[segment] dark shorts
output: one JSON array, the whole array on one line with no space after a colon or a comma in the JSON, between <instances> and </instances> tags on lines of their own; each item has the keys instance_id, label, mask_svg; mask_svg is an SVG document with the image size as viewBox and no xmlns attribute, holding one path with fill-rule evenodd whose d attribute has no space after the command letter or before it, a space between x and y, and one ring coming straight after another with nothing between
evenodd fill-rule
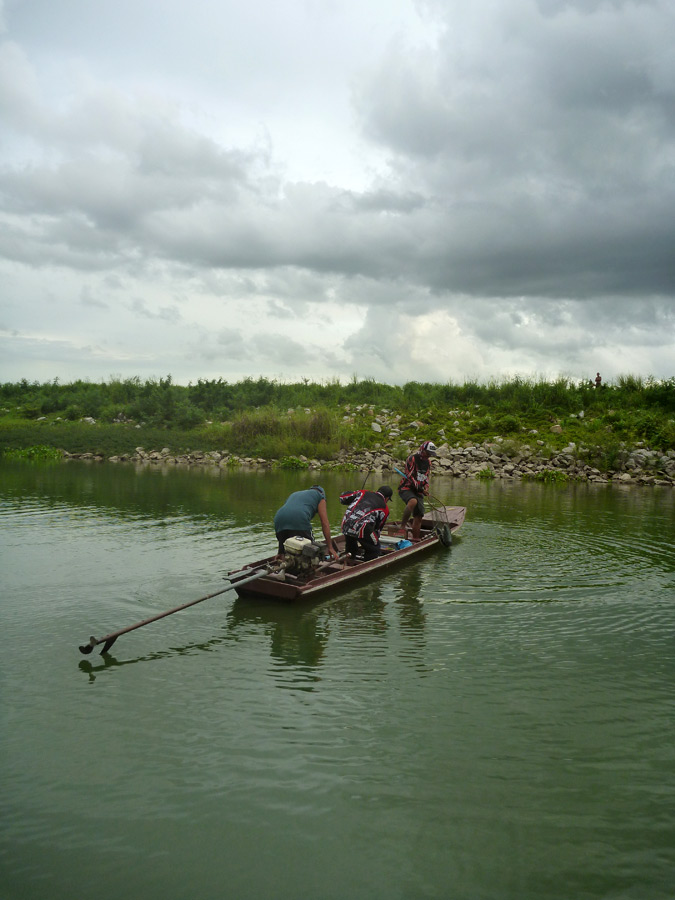
<instances>
[{"instance_id":1,"label":"dark shorts","mask_svg":"<svg viewBox=\"0 0 675 900\"><path fill-rule=\"evenodd\" d=\"M357 538L351 535L345 535L345 550L352 556L356 556L360 545L364 551L364 559L368 560L376 558L380 555L380 548L378 544L374 543L371 535L364 536L363 538Z\"/></svg>"},{"instance_id":2,"label":"dark shorts","mask_svg":"<svg viewBox=\"0 0 675 900\"><path fill-rule=\"evenodd\" d=\"M399 489L399 495L406 505L413 498L417 499L417 505L413 511L413 516L421 518L425 516L425 510L423 496L411 490L403 489Z\"/></svg>"},{"instance_id":3,"label":"dark shorts","mask_svg":"<svg viewBox=\"0 0 675 900\"><path fill-rule=\"evenodd\" d=\"M312 531L283 530L280 532L276 532L276 536L278 541L278 553L285 556L284 543L288 538L296 536L313 539Z\"/></svg>"}]
</instances>

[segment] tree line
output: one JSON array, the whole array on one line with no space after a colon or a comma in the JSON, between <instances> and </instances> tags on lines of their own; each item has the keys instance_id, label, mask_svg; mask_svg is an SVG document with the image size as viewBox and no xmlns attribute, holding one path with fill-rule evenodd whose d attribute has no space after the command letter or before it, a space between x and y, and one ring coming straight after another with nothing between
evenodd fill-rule
<instances>
[{"instance_id":1,"label":"tree line","mask_svg":"<svg viewBox=\"0 0 675 900\"><path fill-rule=\"evenodd\" d=\"M432 383L412 381L399 386L356 377L345 383L335 380L319 383L307 380L290 383L259 377L230 382L222 379L200 379L185 386L174 383L169 375L158 379L114 378L99 382L84 380L62 383L57 379L43 383L26 381L0 384L0 405L4 414L27 419L58 416L74 422L88 416L102 422L137 421L153 426L169 426L189 429L211 421L227 422L252 409L268 408L280 412L290 408L335 408L368 404L414 416L424 410L480 407L486 411L521 416L545 412L553 417L592 407L600 411L612 407L619 410L645 409L663 413L675 412L675 377L663 380L624 375L615 382L596 388L590 380L578 382L563 377L552 380L515 377L503 380Z\"/></svg>"}]
</instances>

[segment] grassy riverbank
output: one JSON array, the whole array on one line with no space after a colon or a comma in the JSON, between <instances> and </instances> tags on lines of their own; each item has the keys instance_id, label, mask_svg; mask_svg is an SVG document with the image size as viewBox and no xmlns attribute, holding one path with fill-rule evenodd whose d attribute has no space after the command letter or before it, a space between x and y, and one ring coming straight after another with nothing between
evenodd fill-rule
<instances>
[{"instance_id":1,"label":"grassy riverbank","mask_svg":"<svg viewBox=\"0 0 675 900\"><path fill-rule=\"evenodd\" d=\"M365 449L404 450L406 442L428 438L451 447L469 446L501 438L515 447L535 441L553 453L570 444L585 445L598 468L608 469L626 446L644 445L660 452L675 449L675 378L664 381L629 376L597 389L590 382L576 383L561 378L555 381L512 379L504 382L388 385L370 381L282 384L275 381L246 379L237 383L199 380L196 385L173 385L171 378L142 382L138 379L100 383L78 381L70 384L23 382L0 385L0 451L19 450L37 446L56 448L72 453L92 452L106 457L133 453L138 446L181 454L197 449L279 460L303 456L333 460L343 451Z\"/></svg>"}]
</instances>

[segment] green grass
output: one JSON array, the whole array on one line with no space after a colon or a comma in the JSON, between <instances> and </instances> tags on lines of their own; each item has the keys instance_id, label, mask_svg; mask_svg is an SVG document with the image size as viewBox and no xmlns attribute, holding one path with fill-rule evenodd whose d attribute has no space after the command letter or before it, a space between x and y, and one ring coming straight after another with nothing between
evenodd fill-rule
<instances>
[{"instance_id":1,"label":"green grass","mask_svg":"<svg viewBox=\"0 0 675 900\"><path fill-rule=\"evenodd\" d=\"M62 458L62 453L59 449L49 446L32 446L21 449L10 449L5 451L3 455L6 458L12 460L19 460L38 461L42 462L49 461L60 461Z\"/></svg>"},{"instance_id":2,"label":"green grass","mask_svg":"<svg viewBox=\"0 0 675 900\"><path fill-rule=\"evenodd\" d=\"M106 456L132 454L139 445L150 451L168 447L176 456L195 449L277 460L277 466L301 457L337 461L341 450L383 449L402 460L410 447L425 438L458 447L500 439L514 457L525 443L544 456L553 455L571 441L585 450L585 460L603 470L613 468L627 447L642 441L653 449L664 451L675 447L675 378L667 380L625 376L601 389L561 378L551 381L515 378L502 381L435 384L412 382L399 387L356 378L349 382L284 384L264 379L246 379L235 384L219 381L202 381L186 387L173 384L171 378L141 382L138 378L97 384L80 381L71 384L22 382L0 385L0 451L47 447L72 453L92 452ZM373 431L373 421L383 417L382 432ZM85 415L96 419L94 425L81 421ZM551 432L553 424L561 426L561 434ZM392 427L401 433L390 437Z\"/></svg>"}]
</instances>

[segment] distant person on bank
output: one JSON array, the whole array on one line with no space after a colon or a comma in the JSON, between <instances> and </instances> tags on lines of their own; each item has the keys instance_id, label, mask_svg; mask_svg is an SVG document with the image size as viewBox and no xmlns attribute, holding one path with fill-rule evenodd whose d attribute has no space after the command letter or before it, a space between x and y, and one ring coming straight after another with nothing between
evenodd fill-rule
<instances>
[{"instance_id":1,"label":"distant person on bank","mask_svg":"<svg viewBox=\"0 0 675 900\"><path fill-rule=\"evenodd\" d=\"M314 540L311 524L311 520L318 513L321 526L328 552L334 560L338 560L338 554L333 544L327 513L326 495L324 489L319 485L313 485L310 489L298 491L291 494L283 505L276 513L274 517L274 524L275 532L278 542L278 551L280 555L285 555L284 543L289 537L299 536Z\"/></svg>"},{"instance_id":2,"label":"distant person on bank","mask_svg":"<svg viewBox=\"0 0 675 900\"><path fill-rule=\"evenodd\" d=\"M345 492L340 495L340 504L349 505L342 522L341 529L345 537L345 548L352 558L356 556L359 546L363 547L365 560L377 558L380 554L380 534L389 514L388 503L393 494L392 488L386 484L373 491L361 489Z\"/></svg>"},{"instance_id":3,"label":"distant person on bank","mask_svg":"<svg viewBox=\"0 0 675 900\"><path fill-rule=\"evenodd\" d=\"M430 456L438 457L437 449L434 443L430 441L424 441L417 452L410 455L406 461L404 469L404 475L399 484L398 492L405 505L400 527L405 530L411 516L413 517L412 532L413 540L420 540L422 519L425 515L424 498L429 494L430 478Z\"/></svg>"}]
</instances>

